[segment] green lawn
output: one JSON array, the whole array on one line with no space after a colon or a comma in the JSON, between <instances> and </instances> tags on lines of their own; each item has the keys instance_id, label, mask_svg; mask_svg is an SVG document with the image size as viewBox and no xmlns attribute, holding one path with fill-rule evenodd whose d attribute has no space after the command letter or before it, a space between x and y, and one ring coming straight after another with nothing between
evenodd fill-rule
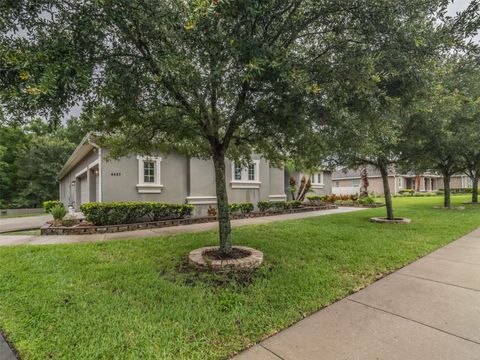
<instances>
[{"instance_id":1,"label":"green lawn","mask_svg":"<svg viewBox=\"0 0 480 360\"><path fill-rule=\"evenodd\" d=\"M383 208L352 213L238 228L234 230L235 243L257 248L265 253L265 264L253 275L226 276L199 275L185 268L185 256L191 249L216 243L215 232L192 233L151 239L82 244L4 247L0 249L0 329L15 346L23 359L109 359L186 358L207 359L224 358L276 332L315 311L363 287L378 278L416 259L480 226L480 208L469 207L464 211L433 210L432 206L443 201L440 197L428 198L398 198L394 200L397 210L396 216L408 216L414 220L408 225L374 224L367 221L370 216L385 214ZM454 198L455 204L467 200L467 196Z\"/></svg>"}]
</instances>

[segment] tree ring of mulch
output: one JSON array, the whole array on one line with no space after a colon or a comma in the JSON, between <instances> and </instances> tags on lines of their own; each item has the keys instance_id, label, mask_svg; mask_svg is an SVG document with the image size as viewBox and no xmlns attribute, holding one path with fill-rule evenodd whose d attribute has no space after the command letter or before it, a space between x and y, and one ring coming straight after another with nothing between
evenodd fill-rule
<instances>
[{"instance_id":1,"label":"tree ring of mulch","mask_svg":"<svg viewBox=\"0 0 480 360\"><path fill-rule=\"evenodd\" d=\"M433 209L446 210L464 210L466 209L465 206L457 206L449 207L437 206L433 206Z\"/></svg>"},{"instance_id":2,"label":"tree ring of mulch","mask_svg":"<svg viewBox=\"0 0 480 360\"><path fill-rule=\"evenodd\" d=\"M381 217L374 217L370 219L371 222L380 223L400 224L407 224L411 222L412 220L408 218L399 218L389 219Z\"/></svg>"},{"instance_id":3,"label":"tree ring of mulch","mask_svg":"<svg viewBox=\"0 0 480 360\"><path fill-rule=\"evenodd\" d=\"M192 250L189 254L189 263L195 268L199 270L218 272L224 272L255 269L261 265L264 257L262 252L252 248L241 246L236 246L232 247L232 252L230 256L226 257L219 252L219 247L213 246Z\"/></svg>"}]
</instances>

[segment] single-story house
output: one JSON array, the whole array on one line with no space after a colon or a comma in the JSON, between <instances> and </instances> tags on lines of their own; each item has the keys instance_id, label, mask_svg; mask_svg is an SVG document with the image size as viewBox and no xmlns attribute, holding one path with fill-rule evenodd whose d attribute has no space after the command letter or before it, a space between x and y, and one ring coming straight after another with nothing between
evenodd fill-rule
<instances>
[{"instance_id":1,"label":"single-story house","mask_svg":"<svg viewBox=\"0 0 480 360\"><path fill-rule=\"evenodd\" d=\"M439 175L430 173L416 174L405 174L396 172L393 168L389 172L388 177L391 193L395 195L403 190L412 189L418 192L430 192L439 190L444 188L443 178ZM361 179L361 170L344 169L346 170L337 170L332 173L332 193L339 195L360 193ZM381 176L380 171L369 165L367 169L368 183L369 181L368 191L379 195L383 195L383 182ZM471 181L466 175L456 175L451 178L450 185L451 188L467 188L472 186Z\"/></svg>"},{"instance_id":2,"label":"single-story house","mask_svg":"<svg viewBox=\"0 0 480 360\"><path fill-rule=\"evenodd\" d=\"M107 160L108 149L97 145L94 136L88 134L80 143L58 174L60 199L66 206L72 206L78 210L81 204L89 202L138 201L148 201L178 203L187 203L195 205L197 214L205 214L209 206L214 206L216 202L215 179L213 161L190 157L175 153L152 156L131 155L114 160ZM226 176L228 197L230 202L285 201L284 168L271 167L267 161L258 155L253 155L251 163L244 167L229 160L226 161Z\"/></svg>"}]
</instances>

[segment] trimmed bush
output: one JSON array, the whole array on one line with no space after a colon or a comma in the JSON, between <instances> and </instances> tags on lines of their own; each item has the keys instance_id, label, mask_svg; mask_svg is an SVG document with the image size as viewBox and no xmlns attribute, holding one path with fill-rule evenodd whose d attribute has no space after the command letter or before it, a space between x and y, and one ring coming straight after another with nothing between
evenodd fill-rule
<instances>
[{"instance_id":1,"label":"trimmed bush","mask_svg":"<svg viewBox=\"0 0 480 360\"><path fill-rule=\"evenodd\" d=\"M284 201L278 201L273 202L267 201L258 201L257 206L261 212L265 212L269 210L284 210L289 207L289 203L288 203Z\"/></svg>"},{"instance_id":2,"label":"trimmed bush","mask_svg":"<svg viewBox=\"0 0 480 360\"><path fill-rule=\"evenodd\" d=\"M42 204L44 209L46 213L51 213L52 208L57 207L55 206L60 206L64 208L64 206L62 202L58 200L51 200L47 201L44 201Z\"/></svg>"},{"instance_id":3,"label":"trimmed bush","mask_svg":"<svg viewBox=\"0 0 480 360\"><path fill-rule=\"evenodd\" d=\"M413 196L413 195L415 192L415 190L413 189L402 189L404 190L400 190L397 192L401 195L405 195L409 196L407 195Z\"/></svg>"},{"instance_id":4,"label":"trimmed bush","mask_svg":"<svg viewBox=\"0 0 480 360\"><path fill-rule=\"evenodd\" d=\"M300 208L302 206L302 202L297 200L294 200L287 202L287 207L290 208L294 209L295 208Z\"/></svg>"},{"instance_id":5,"label":"trimmed bush","mask_svg":"<svg viewBox=\"0 0 480 360\"><path fill-rule=\"evenodd\" d=\"M365 196L367 197L359 198L357 201L358 204L363 205L370 205L375 204L375 200L371 197Z\"/></svg>"},{"instance_id":6,"label":"trimmed bush","mask_svg":"<svg viewBox=\"0 0 480 360\"><path fill-rule=\"evenodd\" d=\"M307 198L310 202L315 203L323 202L332 203L339 201L346 202L348 201L353 202L357 201L359 195L355 194L347 195L342 195L328 194L330 195L318 196L317 195L311 196L307 196Z\"/></svg>"},{"instance_id":7,"label":"trimmed bush","mask_svg":"<svg viewBox=\"0 0 480 360\"><path fill-rule=\"evenodd\" d=\"M472 188L451 188L450 191L451 194L471 194L472 192ZM444 190L445 189L439 189L439 190L443 195Z\"/></svg>"},{"instance_id":8,"label":"trimmed bush","mask_svg":"<svg viewBox=\"0 0 480 360\"><path fill-rule=\"evenodd\" d=\"M66 213L66 211L63 205L62 203L62 205L58 205L51 208L50 211L55 221L56 220L61 220L65 217Z\"/></svg>"},{"instance_id":9,"label":"trimmed bush","mask_svg":"<svg viewBox=\"0 0 480 360\"><path fill-rule=\"evenodd\" d=\"M174 204L155 202L93 202L84 204L79 207L85 216L86 220L98 225L109 225L128 224L142 221L146 218L151 221L157 221L167 219L183 218L191 214L194 206L186 204Z\"/></svg>"},{"instance_id":10,"label":"trimmed bush","mask_svg":"<svg viewBox=\"0 0 480 360\"><path fill-rule=\"evenodd\" d=\"M253 203L249 202L243 202L241 203L233 203L229 204L229 207L230 213L234 213L241 212L242 214L246 214L251 212L252 210L253 212L254 207Z\"/></svg>"},{"instance_id":11,"label":"trimmed bush","mask_svg":"<svg viewBox=\"0 0 480 360\"><path fill-rule=\"evenodd\" d=\"M259 207L259 211L263 212L267 211L270 207L270 202L266 201L260 201L257 204L258 209Z\"/></svg>"}]
</instances>

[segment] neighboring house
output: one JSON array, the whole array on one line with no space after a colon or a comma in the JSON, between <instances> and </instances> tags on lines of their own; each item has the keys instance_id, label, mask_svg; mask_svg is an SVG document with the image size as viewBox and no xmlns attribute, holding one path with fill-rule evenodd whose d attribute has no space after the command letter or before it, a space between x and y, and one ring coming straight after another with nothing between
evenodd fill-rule
<instances>
[{"instance_id":1,"label":"neighboring house","mask_svg":"<svg viewBox=\"0 0 480 360\"><path fill-rule=\"evenodd\" d=\"M311 187L310 191L305 196L314 195L327 195L332 193L332 172L325 170L310 174L311 183ZM288 200L292 200L292 197L289 186L291 176L295 176L297 191L299 187L303 176L307 179L309 178L309 174L304 174L300 172L296 172L290 173L285 170L285 192L287 195Z\"/></svg>"},{"instance_id":2,"label":"neighboring house","mask_svg":"<svg viewBox=\"0 0 480 360\"><path fill-rule=\"evenodd\" d=\"M416 174L401 174L391 170L388 177L390 189L392 194L398 194L401 190L412 189L419 192L427 192L439 190L444 188L443 179L440 175L426 173L418 175ZM360 193L361 180L360 169L356 170L347 169L333 172L332 177L332 193L340 195L347 194L353 194ZM367 191L380 195L384 194L383 187L383 182L379 171L373 167L369 166L367 168L369 185ZM471 187L471 181L467 176L461 175L452 176L450 183L451 188L464 188Z\"/></svg>"},{"instance_id":3,"label":"neighboring house","mask_svg":"<svg viewBox=\"0 0 480 360\"><path fill-rule=\"evenodd\" d=\"M176 203L187 203L195 205L197 214L205 214L209 206L216 204L215 178L213 162L174 153L148 157L135 155L107 160L108 149L97 146L92 135L87 135L78 146L65 164L58 176L59 182L60 199L66 206L71 205L78 210L80 205L87 202L136 201L152 201ZM255 154L251 163L245 168L226 160L226 177L229 202L257 202L261 200L282 201L286 200L283 168L270 167L268 162Z\"/></svg>"}]
</instances>

